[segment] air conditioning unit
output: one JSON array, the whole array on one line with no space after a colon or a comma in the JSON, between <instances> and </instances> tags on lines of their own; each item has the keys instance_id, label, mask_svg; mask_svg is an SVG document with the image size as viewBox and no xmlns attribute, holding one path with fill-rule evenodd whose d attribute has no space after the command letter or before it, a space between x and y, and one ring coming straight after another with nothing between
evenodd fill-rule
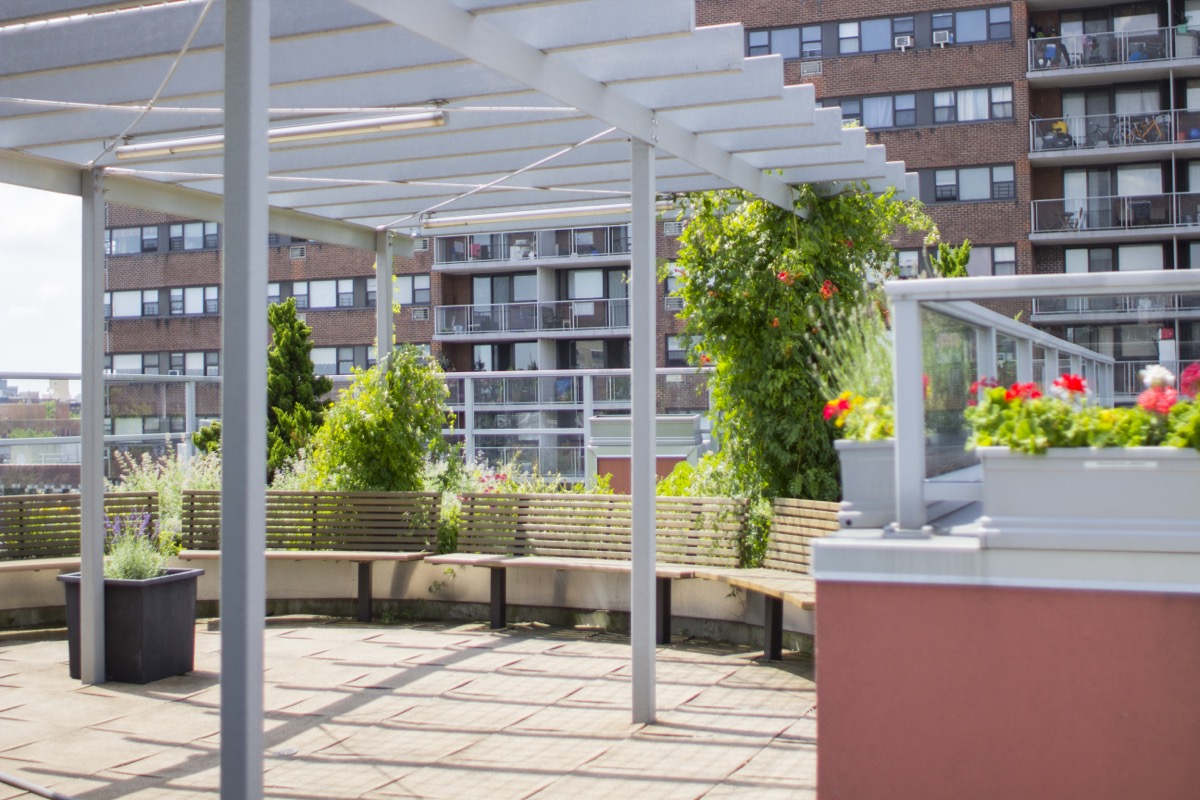
<instances>
[{"instance_id":1,"label":"air conditioning unit","mask_svg":"<svg viewBox=\"0 0 1200 800\"><path fill-rule=\"evenodd\" d=\"M183 374L181 370L176 369L172 369L167 372L167 376L180 376Z\"/></svg>"},{"instance_id":2,"label":"air conditioning unit","mask_svg":"<svg viewBox=\"0 0 1200 800\"><path fill-rule=\"evenodd\" d=\"M894 48L902 51L906 51L914 46L914 41L912 35L899 35L894 37Z\"/></svg>"},{"instance_id":3,"label":"air conditioning unit","mask_svg":"<svg viewBox=\"0 0 1200 800\"><path fill-rule=\"evenodd\" d=\"M411 319L414 321L428 321L430 308L426 307L411 308Z\"/></svg>"},{"instance_id":4,"label":"air conditioning unit","mask_svg":"<svg viewBox=\"0 0 1200 800\"><path fill-rule=\"evenodd\" d=\"M664 236L677 236L682 235L685 225L683 221L665 221L663 227L663 232Z\"/></svg>"},{"instance_id":5,"label":"air conditioning unit","mask_svg":"<svg viewBox=\"0 0 1200 800\"><path fill-rule=\"evenodd\" d=\"M802 61L800 73L802 77L808 77L820 75L823 73L822 61L818 60Z\"/></svg>"},{"instance_id":6,"label":"air conditioning unit","mask_svg":"<svg viewBox=\"0 0 1200 800\"><path fill-rule=\"evenodd\" d=\"M413 252L425 252L429 250L429 245L430 241L428 237L422 237L413 239Z\"/></svg>"},{"instance_id":7,"label":"air conditioning unit","mask_svg":"<svg viewBox=\"0 0 1200 800\"><path fill-rule=\"evenodd\" d=\"M306 245L293 245L289 247L289 258L292 260L299 260L306 259Z\"/></svg>"},{"instance_id":8,"label":"air conditioning unit","mask_svg":"<svg viewBox=\"0 0 1200 800\"><path fill-rule=\"evenodd\" d=\"M684 307L684 302L683 298L674 296L665 296L663 304L666 311L681 311Z\"/></svg>"},{"instance_id":9,"label":"air conditioning unit","mask_svg":"<svg viewBox=\"0 0 1200 800\"><path fill-rule=\"evenodd\" d=\"M943 48L948 44L953 44L954 40L954 36L953 32L946 30L933 31L933 43Z\"/></svg>"}]
</instances>

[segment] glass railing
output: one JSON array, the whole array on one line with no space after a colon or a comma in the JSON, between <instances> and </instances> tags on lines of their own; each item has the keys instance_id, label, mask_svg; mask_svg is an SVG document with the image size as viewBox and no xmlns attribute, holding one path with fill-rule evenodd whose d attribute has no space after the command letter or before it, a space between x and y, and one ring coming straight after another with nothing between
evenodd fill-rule
<instances>
[{"instance_id":1,"label":"glass railing","mask_svg":"<svg viewBox=\"0 0 1200 800\"><path fill-rule=\"evenodd\" d=\"M1132 147L1178 141L1200 141L1200 110L1177 110L1148 112L1132 114L1110 114L1031 119L1030 124L1030 152L1042 152L1119 147Z\"/></svg>"},{"instance_id":2,"label":"glass railing","mask_svg":"<svg viewBox=\"0 0 1200 800\"><path fill-rule=\"evenodd\" d=\"M1034 233L1074 232L1180 226L1200 224L1200 193L1185 192L1147 195L1105 196L1035 200L1031 204L1031 228Z\"/></svg>"},{"instance_id":3,"label":"glass railing","mask_svg":"<svg viewBox=\"0 0 1200 800\"><path fill-rule=\"evenodd\" d=\"M1187 294L1151 294L1098 297L1072 297L1034 298L1032 312L1036 316L1075 315L1082 314L1144 316L1155 318L1184 311L1200 311L1200 296Z\"/></svg>"},{"instance_id":4,"label":"glass railing","mask_svg":"<svg viewBox=\"0 0 1200 800\"><path fill-rule=\"evenodd\" d=\"M447 265L475 262L515 261L539 259L581 257L630 253L629 225L612 226L598 226L502 233L469 234L435 237L434 242L435 265Z\"/></svg>"},{"instance_id":5,"label":"glass railing","mask_svg":"<svg viewBox=\"0 0 1200 800\"><path fill-rule=\"evenodd\" d=\"M1029 39L1028 44L1028 69L1033 72L1135 64L1196 56L1196 39L1192 33L1177 34L1175 28L1159 28L1143 30L1070 35Z\"/></svg>"},{"instance_id":6,"label":"glass railing","mask_svg":"<svg viewBox=\"0 0 1200 800\"><path fill-rule=\"evenodd\" d=\"M499 332L530 332L572 330L596 330L629 327L629 301L625 299L596 299L547 302L480 305L440 306L435 309L435 332L440 335L457 335L468 334L489 335Z\"/></svg>"}]
</instances>

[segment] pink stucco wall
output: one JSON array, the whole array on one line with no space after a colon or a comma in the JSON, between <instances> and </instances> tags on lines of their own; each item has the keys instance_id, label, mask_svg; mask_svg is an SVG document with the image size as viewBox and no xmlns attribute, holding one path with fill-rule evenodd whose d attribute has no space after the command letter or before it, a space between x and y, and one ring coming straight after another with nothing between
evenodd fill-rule
<instances>
[{"instance_id":1,"label":"pink stucco wall","mask_svg":"<svg viewBox=\"0 0 1200 800\"><path fill-rule=\"evenodd\" d=\"M816 658L818 697L818 788L820 800L892 800L1169 799L1200 798L1200 596L1141 593L819 582L816 624Z\"/></svg>"}]
</instances>

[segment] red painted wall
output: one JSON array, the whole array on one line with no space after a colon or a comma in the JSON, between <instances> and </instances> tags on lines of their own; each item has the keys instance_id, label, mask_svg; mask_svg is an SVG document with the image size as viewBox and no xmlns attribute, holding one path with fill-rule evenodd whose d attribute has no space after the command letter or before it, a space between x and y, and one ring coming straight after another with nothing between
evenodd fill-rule
<instances>
[{"instance_id":1,"label":"red painted wall","mask_svg":"<svg viewBox=\"0 0 1200 800\"><path fill-rule=\"evenodd\" d=\"M816 645L819 705L818 786L821 800L890 800L1171 799L1200 798L1200 596L1112 592L865 584L819 582Z\"/></svg>"}]
</instances>

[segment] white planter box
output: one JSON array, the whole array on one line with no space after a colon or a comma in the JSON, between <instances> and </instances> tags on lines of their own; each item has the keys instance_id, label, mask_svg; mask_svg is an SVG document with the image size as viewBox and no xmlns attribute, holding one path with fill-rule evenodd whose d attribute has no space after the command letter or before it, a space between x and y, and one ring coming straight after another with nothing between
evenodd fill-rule
<instances>
[{"instance_id":1,"label":"white planter box","mask_svg":"<svg viewBox=\"0 0 1200 800\"><path fill-rule=\"evenodd\" d=\"M978 448L983 470L983 516L980 521L989 547L1068 549L1083 547L1090 549L1200 552L1200 453L1191 449L1156 447L1118 448L1052 448L1046 455L1032 456L997 447Z\"/></svg>"},{"instance_id":2,"label":"white planter box","mask_svg":"<svg viewBox=\"0 0 1200 800\"><path fill-rule=\"evenodd\" d=\"M895 439L868 442L841 440L834 441L841 467L842 499L838 517L841 528L880 528L895 521Z\"/></svg>"}]
</instances>

